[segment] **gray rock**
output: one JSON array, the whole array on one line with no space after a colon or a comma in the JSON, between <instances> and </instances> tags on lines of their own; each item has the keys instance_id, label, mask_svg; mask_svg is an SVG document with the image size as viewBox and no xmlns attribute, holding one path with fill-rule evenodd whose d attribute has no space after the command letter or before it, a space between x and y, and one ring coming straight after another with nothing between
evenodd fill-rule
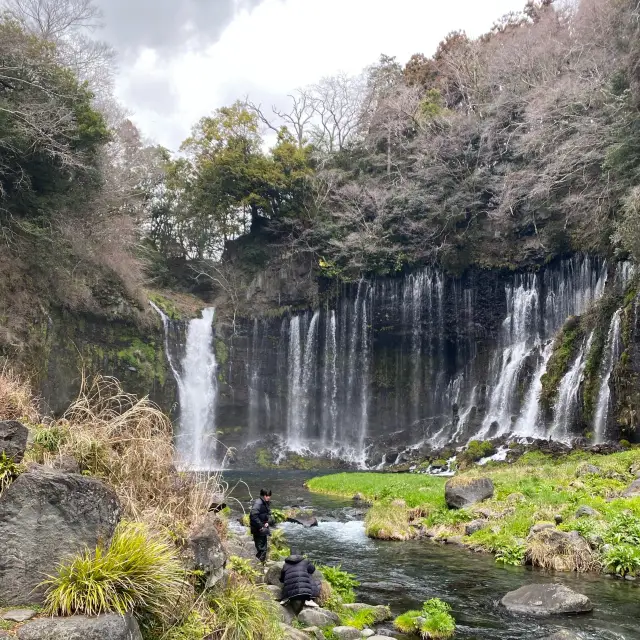
<instances>
[{"instance_id":1,"label":"gray rock","mask_svg":"<svg viewBox=\"0 0 640 640\"><path fill-rule=\"evenodd\" d=\"M598 467L594 465L590 464L582 464L577 468L576 472L576 476L579 477L589 475L602 475L602 470Z\"/></svg>"},{"instance_id":2,"label":"gray rock","mask_svg":"<svg viewBox=\"0 0 640 640\"><path fill-rule=\"evenodd\" d=\"M278 604L276 612L281 622L285 624L290 625L293 621L295 619L295 615L292 610L288 607L283 605Z\"/></svg>"},{"instance_id":3,"label":"gray rock","mask_svg":"<svg viewBox=\"0 0 640 640\"><path fill-rule=\"evenodd\" d=\"M309 635L305 634L302 630L296 629L290 626L286 625L282 625L284 632L284 636L286 640L309 640Z\"/></svg>"},{"instance_id":4,"label":"gray rock","mask_svg":"<svg viewBox=\"0 0 640 640\"><path fill-rule=\"evenodd\" d=\"M0 422L0 455L4 453L15 462L20 462L23 458L27 443L28 433L28 429L18 421L14 420L5 420Z\"/></svg>"},{"instance_id":5,"label":"gray rock","mask_svg":"<svg viewBox=\"0 0 640 640\"><path fill-rule=\"evenodd\" d=\"M80 473L80 466L78 462L74 457L66 455L59 455L51 460L49 464L50 467L57 470L69 473Z\"/></svg>"},{"instance_id":6,"label":"gray rock","mask_svg":"<svg viewBox=\"0 0 640 640\"><path fill-rule=\"evenodd\" d=\"M9 621L19 623L25 622L36 616L37 612L32 609L12 609L2 614L1 619Z\"/></svg>"},{"instance_id":7,"label":"gray rock","mask_svg":"<svg viewBox=\"0 0 640 640\"><path fill-rule=\"evenodd\" d=\"M128 614L124 617L118 614L107 614L95 617L75 616L60 618L43 618L27 623L19 629L17 636L19 640L142 640L142 636L137 623L132 615Z\"/></svg>"},{"instance_id":8,"label":"gray rock","mask_svg":"<svg viewBox=\"0 0 640 640\"><path fill-rule=\"evenodd\" d=\"M7 631L0 630L0 640L14 640L15 638L15 636L13 636L6 632Z\"/></svg>"},{"instance_id":9,"label":"gray rock","mask_svg":"<svg viewBox=\"0 0 640 640\"><path fill-rule=\"evenodd\" d=\"M210 588L222 579L227 557L215 525L217 518L216 513L208 512L189 538L189 545L193 556L195 568L203 571L207 577L205 588Z\"/></svg>"},{"instance_id":10,"label":"gray rock","mask_svg":"<svg viewBox=\"0 0 640 640\"><path fill-rule=\"evenodd\" d=\"M589 517L596 517L600 515L598 511L586 505L581 505L576 511L575 516L576 518Z\"/></svg>"},{"instance_id":11,"label":"gray rock","mask_svg":"<svg viewBox=\"0 0 640 640\"><path fill-rule=\"evenodd\" d=\"M313 527L318 526L318 519L314 516L310 517L296 516L294 517L287 517L285 521L301 525L306 528L310 528Z\"/></svg>"},{"instance_id":12,"label":"gray rock","mask_svg":"<svg viewBox=\"0 0 640 640\"><path fill-rule=\"evenodd\" d=\"M284 561L275 562L268 567L267 572L265 576L265 584L281 587L280 576L282 569L284 565Z\"/></svg>"},{"instance_id":13,"label":"gray rock","mask_svg":"<svg viewBox=\"0 0 640 640\"><path fill-rule=\"evenodd\" d=\"M364 629L361 633L362 637L367 638L368 638L375 635L375 633L373 630L369 629Z\"/></svg>"},{"instance_id":14,"label":"gray rock","mask_svg":"<svg viewBox=\"0 0 640 640\"><path fill-rule=\"evenodd\" d=\"M282 600L282 588L274 585L265 585L264 587L265 591L269 593L274 600Z\"/></svg>"},{"instance_id":15,"label":"gray rock","mask_svg":"<svg viewBox=\"0 0 640 640\"><path fill-rule=\"evenodd\" d=\"M299 621L308 626L327 627L325 626L336 625L339 623L339 619L338 615L330 611L320 608L304 608L297 617Z\"/></svg>"},{"instance_id":16,"label":"gray rock","mask_svg":"<svg viewBox=\"0 0 640 640\"><path fill-rule=\"evenodd\" d=\"M621 496L627 498L640 496L640 479L633 481L623 492Z\"/></svg>"},{"instance_id":17,"label":"gray rock","mask_svg":"<svg viewBox=\"0 0 640 640\"><path fill-rule=\"evenodd\" d=\"M43 602L44 589L38 586L46 576L55 573L57 565L63 560L88 548L93 549L100 543L109 544L121 512L119 501L114 491L97 479L58 471L40 470L21 474L0 497L0 598L7 606Z\"/></svg>"},{"instance_id":18,"label":"gray rock","mask_svg":"<svg viewBox=\"0 0 640 640\"><path fill-rule=\"evenodd\" d=\"M548 529L555 529L556 527L555 523L545 522L540 522L531 526L529 533L530 536L538 533L541 531Z\"/></svg>"},{"instance_id":19,"label":"gray rock","mask_svg":"<svg viewBox=\"0 0 640 640\"><path fill-rule=\"evenodd\" d=\"M325 636L321 629L317 627L307 627L301 630L307 637L316 638L316 640L325 640Z\"/></svg>"},{"instance_id":20,"label":"gray rock","mask_svg":"<svg viewBox=\"0 0 640 640\"><path fill-rule=\"evenodd\" d=\"M542 639L543 640L581 640L581 636L567 630L561 630L553 634Z\"/></svg>"},{"instance_id":21,"label":"gray rock","mask_svg":"<svg viewBox=\"0 0 640 640\"><path fill-rule=\"evenodd\" d=\"M449 508L463 508L483 501L492 497L494 493L494 486L491 478L479 477L471 480L461 481L455 478L447 482L445 486L445 500Z\"/></svg>"},{"instance_id":22,"label":"gray rock","mask_svg":"<svg viewBox=\"0 0 640 640\"><path fill-rule=\"evenodd\" d=\"M340 640L359 640L362 636L361 631L353 627L347 626L335 626L332 631L334 635Z\"/></svg>"},{"instance_id":23,"label":"gray rock","mask_svg":"<svg viewBox=\"0 0 640 640\"><path fill-rule=\"evenodd\" d=\"M467 536L471 535L476 532L481 530L487 526L487 520L477 519L469 522L465 525L465 533Z\"/></svg>"},{"instance_id":24,"label":"gray rock","mask_svg":"<svg viewBox=\"0 0 640 640\"><path fill-rule=\"evenodd\" d=\"M535 616L545 616L589 612L594 608L588 597L575 592L564 585L556 584L530 584L508 593L503 598L501 602L511 613L516 613Z\"/></svg>"}]
</instances>

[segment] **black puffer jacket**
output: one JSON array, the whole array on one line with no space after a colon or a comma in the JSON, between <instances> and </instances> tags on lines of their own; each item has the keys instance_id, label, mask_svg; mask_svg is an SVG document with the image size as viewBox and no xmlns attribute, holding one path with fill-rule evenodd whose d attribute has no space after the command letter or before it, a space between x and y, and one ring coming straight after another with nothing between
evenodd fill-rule
<instances>
[{"instance_id":1,"label":"black puffer jacket","mask_svg":"<svg viewBox=\"0 0 640 640\"><path fill-rule=\"evenodd\" d=\"M283 584L283 592L282 594L284 599L294 598L300 596L311 598L316 596L315 584L311 577L315 570L314 565L300 555L294 555L288 557L281 572L280 580Z\"/></svg>"},{"instance_id":2,"label":"black puffer jacket","mask_svg":"<svg viewBox=\"0 0 640 640\"><path fill-rule=\"evenodd\" d=\"M250 530L252 535L264 534L266 535L269 531L264 529L264 525L269 522L271 515L271 511L269 503L262 498L258 498L254 503L250 511Z\"/></svg>"}]
</instances>

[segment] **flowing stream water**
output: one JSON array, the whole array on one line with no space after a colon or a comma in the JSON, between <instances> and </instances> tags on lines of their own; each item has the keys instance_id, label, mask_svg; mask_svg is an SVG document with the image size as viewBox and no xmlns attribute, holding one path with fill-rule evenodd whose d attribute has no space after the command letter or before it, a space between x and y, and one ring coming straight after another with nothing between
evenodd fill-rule
<instances>
[{"instance_id":1,"label":"flowing stream water","mask_svg":"<svg viewBox=\"0 0 640 640\"><path fill-rule=\"evenodd\" d=\"M245 484L235 484L242 479L255 497L262 485L273 489L273 505L278 508L301 504L312 507L321 524L311 529L288 523L283 524L288 541L318 563L341 564L344 569L355 574L362 584L357 590L358 600L373 604L389 604L395 616L411 608L419 608L423 600L438 597L450 603L458 626L457 640L537 640L563 628L578 633L583 640L640 640L640 587L635 583L600 576L544 572L523 567L503 567L495 563L492 556L429 541L387 542L372 540L365 536L363 521L353 519L353 501L308 493L302 483L311 476L308 472L273 471L264 472L225 472L225 480L235 487L233 495L247 507L250 493ZM594 612L584 615L538 619L510 615L498 604L504 594L532 582L559 582L588 596L595 606Z\"/></svg>"}]
</instances>

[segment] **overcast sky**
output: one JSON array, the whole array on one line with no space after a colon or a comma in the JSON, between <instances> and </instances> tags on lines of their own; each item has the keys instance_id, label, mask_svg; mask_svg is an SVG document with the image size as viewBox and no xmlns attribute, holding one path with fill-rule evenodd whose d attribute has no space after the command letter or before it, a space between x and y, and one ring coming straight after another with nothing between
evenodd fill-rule
<instances>
[{"instance_id":1,"label":"overcast sky","mask_svg":"<svg viewBox=\"0 0 640 640\"><path fill-rule=\"evenodd\" d=\"M482 34L502 14L524 7L524 0L97 0L104 12L105 31L100 35L115 45L120 55L120 70L117 83L117 94L145 135L172 149L176 149L199 118L246 95L263 105L282 104L289 92L341 71L355 73L376 61L381 53L396 56L403 65L414 52L432 54L440 40L451 30L462 29L472 36Z\"/></svg>"}]
</instances>

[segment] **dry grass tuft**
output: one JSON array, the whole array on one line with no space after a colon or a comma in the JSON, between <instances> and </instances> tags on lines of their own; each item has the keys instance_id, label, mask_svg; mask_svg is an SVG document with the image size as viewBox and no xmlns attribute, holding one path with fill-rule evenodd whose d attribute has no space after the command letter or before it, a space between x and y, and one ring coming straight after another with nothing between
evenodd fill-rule
<instances>
[{"instance_id":1,"label":"dry grass tuft","mask_svg":"<svg viewBox=\"0 0 640 640\"><path fill-rule=\"evenodd\" d=\"M576 533L565 533L556 529L548 528L531 535L527 541L526 558L533 566L558 571L571 571L584 572L597 570L601 567L598 559L585 540Z\"/></svg>"},{"instance_id":2,"label":"dry grass tuft","mask_svg":"<svg viewBox=\"0 0 640 640\"><path fill-rule=\"evenodd\" d=\"M412 539L416 534L415 529L410 526L409 518L410 514L408 508L392 504L376 504L369 511L366 516L365 521L366 533L368 537L385 540L398 540L402 541Z\"/></svg>"},{"instance_id":3,"label":"dry grass tuft","mask_svg":"<svg viewBox=\"0 0 640 640\"><path fill-rule=\"evenodd\" d=\"M59 454L74 456L83 469L102 478L116 490L129 518L180 530L184 533L206 513L214 495L224 493L219 474L180 474L174 465L173 429L169 418L151 401L124 392L119 382L113 378L97 376L90 382L83 378L80 393L61 420L55 422L51 427L67 432L59 446Z\"/></svg>"},{"instance_id":4,"label":"dry grass tuft","mask_svg":"<svg viewBox=\"0 0 640 640\"><path fill-rule=\"evenodd\" d=\"M33 423L38 421L39 415L37 404L32 394L31 388L28 382L16 374L9 367L5 366L0 370L0 420L26 420Z\"/></svg>"}]
</instances>

